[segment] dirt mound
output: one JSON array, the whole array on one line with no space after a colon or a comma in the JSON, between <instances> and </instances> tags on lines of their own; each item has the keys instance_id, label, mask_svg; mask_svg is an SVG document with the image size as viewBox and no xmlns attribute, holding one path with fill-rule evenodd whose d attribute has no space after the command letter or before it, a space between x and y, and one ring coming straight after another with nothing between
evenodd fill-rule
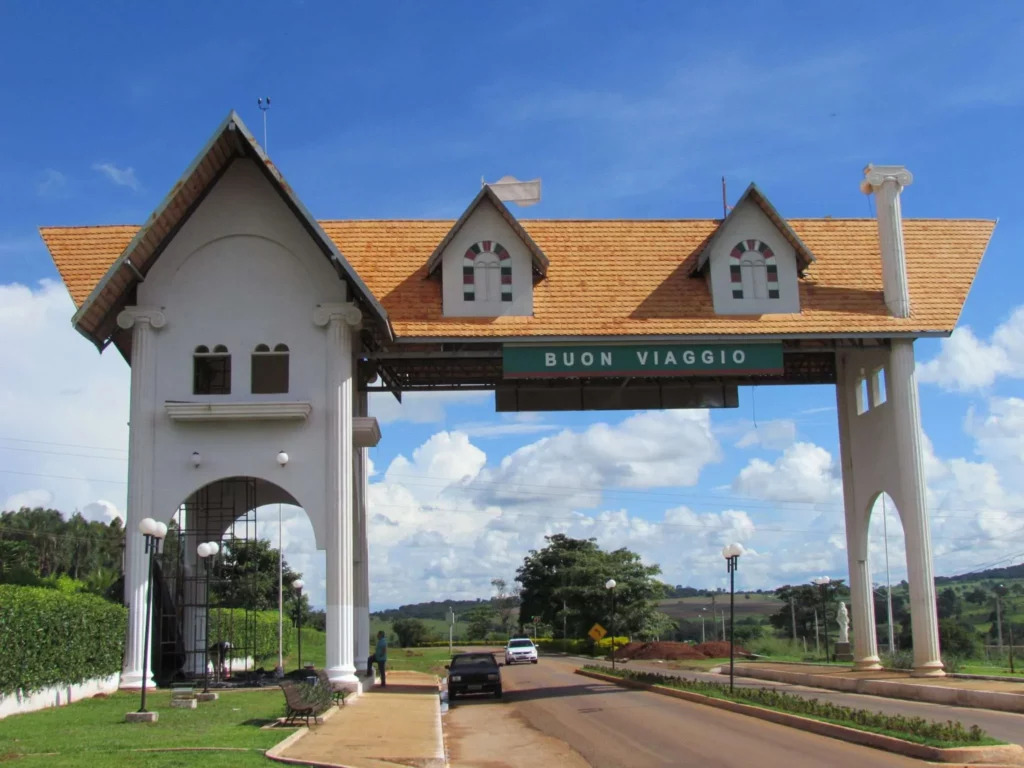
<instances>
[{"instance_id":1,"label":"dirt mound","mask_svg":"<svg viewBox=\"0 0 1024 768\"><path fill-rule=\"evenodd\" d=\"M707 656L691 645L685 643L664 641L647 643L632 642L620 649L616 649L616 659L631 660L684 660L703 659Z\"/></svg>"},{"instance_id":2,"label":"dirt mound","mask_svg":"<svg viewBox=\"0 0 1024 768\"><path fill-rule=\"evenodd\" d=\"M698 645L694 648L706 658L728 658L730 654L730 643L723 641L710 641ZM740 646L735 646L735 656L744 656L749 655L749 652Z\"/></svg>"}]
</instances>

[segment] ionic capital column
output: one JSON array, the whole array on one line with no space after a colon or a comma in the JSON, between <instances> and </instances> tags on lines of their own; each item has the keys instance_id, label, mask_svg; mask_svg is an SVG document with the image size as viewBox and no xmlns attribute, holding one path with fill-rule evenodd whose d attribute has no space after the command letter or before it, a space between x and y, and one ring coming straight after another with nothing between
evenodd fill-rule
<instances>
[{"instance_id":1,"label":"ionic capital column","mask_svg":"<svg viewBox=\"0 0 1024 768\"><path fill-rule=\"evenodd\" d=\"M313 314L314 323L327 329L326 434L325 454L327 458L326 474L327 584L327 672L331 680L358 689L359 683L355 673L354 654L353 511L354 507L353 490L353 336L361 318L361 312L352 304L324 304L317 307Z\"/></svg>"},{"instance_id":2,"label":"ionic capital column","mask_svg":"<svg viewBox=\"0 0 1024 768\"><path fill-rule=\"evenodd\" d=\"M913 341L893 339L891 343L888 383L892 414L892 426L896 448L899 496L897 503L904 528L911 607L914 665L912 676L944 676L944 668L940 654L937 611L927 504L927 494L918 391L916 381Z\"/></svg>"},{"instance_id":3,"label":"ionic capital column","mask_svg":"<svg viewBox=\"0 0 1024 768\"><path fill-rule=\"evenodd\" d=\"M166 319L160 308L128 307L117 316L118 327L132 330L128 484L126 520L125 583L125 602L129 609L128 632L120 686L124 688L140 688L144 679L152 685L151 667L143 671L143 665L148 572L148 559L145 553L143 536L138 531L138 523L147 516L160 517L153 507L153 474L155 470L156 358L154 330L166 326Z\"/></svg>"},{"instance_id":4,"label":"ionic capital column","mask_svg":"<svg viewBox=\"0 0 1024 768\"><path fill-rule=\"evenodd\" d=\"M914 176L903 166L879 166L869 165L865 170L865 178L862 183L862 190L868 193L873 192L875 196L880 248L883 265L883 286L885 302L892 316L900 318L909 317L911 312L906 267L900 198L901 190L912 183Z\"/></svg>"}]
</instances>

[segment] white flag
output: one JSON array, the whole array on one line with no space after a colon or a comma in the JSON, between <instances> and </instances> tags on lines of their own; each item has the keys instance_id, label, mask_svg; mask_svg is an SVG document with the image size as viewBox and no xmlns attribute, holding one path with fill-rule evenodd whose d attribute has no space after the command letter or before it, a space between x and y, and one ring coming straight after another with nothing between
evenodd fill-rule
<instances>
[{"instance_id":1,"label":"white flag","mask_svg":"<svg viewBox=\"0 0 1024 768\"><path fill-rule=\"evenodd\" d=\"M487 184L502 202L513 202L523 207L533 205L539 202L541 198L541 182L540 178L529 181L520 181L512 176L505 176L496 182Z\"/></svg>"}]
</instances>

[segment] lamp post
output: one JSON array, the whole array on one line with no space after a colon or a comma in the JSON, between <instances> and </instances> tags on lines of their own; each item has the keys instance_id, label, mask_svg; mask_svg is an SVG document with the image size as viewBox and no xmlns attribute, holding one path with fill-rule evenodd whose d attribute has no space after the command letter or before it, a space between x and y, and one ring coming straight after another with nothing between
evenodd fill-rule
<instances>
[{"instance_id":1,"label":"lamp post","mask_svg":"<svg viewBox=\"0 0 1024 768\"><path fill-rule=\"evenodd\" d=\"M145 552L149 557L149 565L147 581L146 614L144 634L141 703L138 713L147 713L146 706L146 684L149 671L150 631L152 614L153 592L152 587L155 557L159 550L161 541L165 538L168 529L166 525L151 518L144 518L139 525L139 530L145 537Z\"/></svg>"},{"instance_id":2,"label":"lamp post","mask_svg":"<svg viewBox=\"0 0 1024 768\"><path fill-rule=\"evenodd\" d=\"M744 551L742 546L736 542L723 548L722 554L726 561L730 580L730 629L729 633L730 653L730 691L733 691L734 679L734 598L735 572L738 566L738 558Z\"/></svg>"},{"instance_id":3,"label":"lamp post","mask_svg":"<svg viewBox=\"0 0 1024 768\"><path fill-rule=\"evenodd\" d=\"M204 566L204 584L205 606L203 648L204 670L204 694L209 694L209 661L208 657L209 641L209 609L210 595L209 588L210 574L212 567L212 559L219 551L219 546L215 541L198 544L197 553Z\"/></svg>"},{"instance_id":4,"label":"lamp post","mask_svg":"<svg viewBox=\"0 0 1024 768\"><path fill-rule=\"evenodd\" d=\"M828 576L822 576L812 579L812 583L818 586L821 594L823 610L822 611L822 623L824 626L824 646L826 663L829 663L829 639L827 617L827 590L831 580Z\"/></svg>"},{"instance_id":5,"label":"lamp post","mask_svg":"<svg viewBox=\"0 0 1024 768\"><path fill-rule=\"evenodd\" d=\"M701 607L699 616L700 616L702 632L702 644L706 642L705 627L705 619L704 614L707 610L706 607Z\"/></svg>"},{"instance_id":6,"label":"lamp post","mask_svg":"<svg viewBox=\"0 0 1024 768\"><path fill-rule=\"evenodd\" d=\"M605 588L609 590L611 597L611 616L610 625L612 637L611 647L612 669L615 670L615 589L617 585L615 579L609 579L605 584Z\"/></svg>"},{"instance_id":7,"label":"lamp post","mask_svg":"<svg viewBox=\"0 0 1024 768\"><path fill-rule=\"evenodd\" d=\"M298 667L301 672L302 669L302 636L301 632L302 626L302 605L301 601L304 582L299 578L292 582L292 587L296 590L297 594L296 610L298 631Z\"/></svg>"}]
</instances>

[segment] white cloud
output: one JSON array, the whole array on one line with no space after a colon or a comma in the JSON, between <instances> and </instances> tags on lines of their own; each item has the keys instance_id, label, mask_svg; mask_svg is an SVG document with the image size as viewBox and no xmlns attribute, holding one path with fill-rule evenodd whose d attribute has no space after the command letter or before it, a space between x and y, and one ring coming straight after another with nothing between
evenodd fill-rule
<instances>
[{"instance_id":1,"label":"white cloud","mask_svg":"<svg viewBox=\"0 0 1024 768\"><path fill-rule=\"evenodd\" d=\"M922 382L933 383L948 391L966 392L990 387L998 377L1024 378L1024 305L1016 308L1010 318L996 328L989 342L979 339L967 325L954 330L950 338L942 341L939 354L934 358L917 366L918 379Z\"/></svg>"},{"instance_id":2,"label":"white cloud","mask_svg":"<svg viewBox=\"0 0 1024 768\"><path fill-rule=\"evenodd\" d=\"M494 396L489 392L468 391L464 392L420 392L404 393L401 404L389 393L371 393L369 399L369 412L382 424L404 421L416 423L437 423L444 422L446 417L446 408L450 406L478 404Z\"/></svg>"},{"instance_id":3,"label":"white cloud","mask_svg":"<svg viewBox=\"0 0 1024 768\"><path fill-rule=\"evenodd\" d=\"M554 431L561 428L557 425L526 421L515 421L500 423L486 423L488 422L462 424L457 426L458 431L465 433L471 437L480 438L494 438L515 435L528 435Z\"/></svg>"},{"instance_id":4,"label":"white cloud","mask_svg":"<svg viewBox=\"0 0 1024 768\"><path fill-rule=\"evenodd\" d=\"M754 426L745 433L735 445L739 448L747 448L757 446L770 450L784 450L796 441L797 431L795 422L787 419L779 419L765 422Z\"/></svg>"},{"instance_id":5,"label":"white cloud","mask_svg":"<svg viewBox=\"0 0 1024 768\"><path fill-rule=\"evenodd\" d=\"M38 494L42 488L51 495L49 504L67 513L103 499L124 510L125 504L127 462L129 367L113 349L102 355L70 328L74 306L64 286L55 281L43 281L35 290L16 284L0 286L0 346L4 351L4 375L0 380L0 461L5 472L0 473L0 499L17 501L21 493Z\"/></svg>"},{"instance_id":6,"label":"white cloud","mask_svg":"<svg viewBox=\"0 0 1024 768\"><path fill-rule=\"evenodd\" d=\"M618 424L596 423L581 431L566 430L523 447L504 458L496 469L482 474L484 496L495 503L524 503L542 498L557 499L560 506L596 506L600 498L600 489L606 487L650 488L697 485L702 468L722 459L720 447L712 432L710 414L705 410L671 410L643 412L629 417Z\"/></svg>"},{"instance_id":7,"label":"white cloud","mask_svg":"<svg viewBox=\"0 0 1024 768\"><path fill-rule=\"evenodd\" d=\"M1024 463L1024 399L1015 397L1005 398L994 397L988 401L988 414L980 417L972 406L968 412L965 422L965 431L977 440L977 450L983 456L997 462L1007 461L1012 462L1019 466Z\"/></svg>"},{"instance_id":8,"label":"white cloud","mask_svg":"<svg viewBox=\"0 0 1024 768\"><path fill-rule=\"evenodd\" d=\"M754 458L740 471L733 484L733 489L740 494L753 498L777 501L804 502L825 502L835 499L841 492L841 479L836 475L832 456L827 450L811 443L801 442L790 445L773 464Z\"/></svg>"},{"instance_id":9,"label":"white cloud","mask_svg":"<svg viewBox=\"0 0 1024 768\"><path fill-rule=\"evenodd\" d=\"M36 184L36 193L41 197L52 197L59 196L66 190L67 182L66 176L62 173L56 170L47 168L43 173L42 177Z\"/></svg>"},{"instance_id":10,"label":"white cloud","mask_svg":"<svg viewBox=\"0 0 1024 768\"><path fill-rule=\"evenodd\" d=\"M115 185L128 187L134 191L138 191L140 187L139 182L132 167L120 168L112 163L97 163L92 166L94 170L101 173L109 179Z\"/></svg>"},{"instance_id":11,"label":"white cloud","mask_svg":"<svg viewBox=\"0 0 1024 768\"><path fill-rule=\"evenodd\" d=\"M48 508L52 507L53 499L53 495L49 490L43 489L31 489L16 493L8 497L0 508L0 511L15 511L25 508Z\"/></svg>"}]
</instances>

